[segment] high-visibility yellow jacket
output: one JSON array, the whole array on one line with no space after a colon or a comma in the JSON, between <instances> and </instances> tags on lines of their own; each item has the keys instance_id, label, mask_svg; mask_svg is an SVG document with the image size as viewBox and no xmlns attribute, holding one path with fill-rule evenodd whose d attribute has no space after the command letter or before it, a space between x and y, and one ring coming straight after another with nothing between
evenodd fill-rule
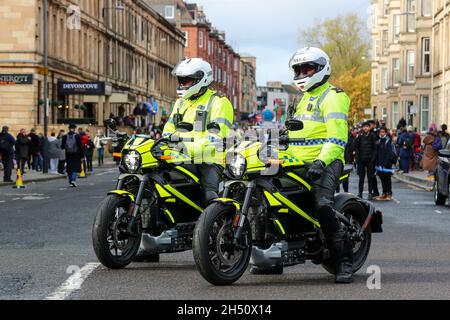
<instances>
[{"instance_id":1,"label":"high-visibility yellow jacket","mask_svg":"<svg viewBox=\"0 0 450 320\"><path fill-rule=\"evenodd\" d=\"M191 123L194 125L194 131L189 133L183 133L179 136L185 138L192 137L196 140L194 144L189 143L185 145L197 156L204 152L204 148L208 145L208 141L214 141L218 139L223 139L229 136L234 119L234 109L230 101L226 97L219 94L215 91L209 89L201 96L194 100L190 100L178 99L175 104L173 111L164 128L163 137L167 137L176 132L176 125L177 121ZM207 125L213 122L218 123L220 127L220 133L216 134L209 133L207 129Z\"/></svg>"},{"instance_id":2,"label":"high-visibility yellow jacket","mask_svg":"<svg viewBox=\"0 0 450 320\"><path fill-rule=\"evenodd\" d=\"M294 154L299 157L305 162L313 162L316 160L322 160L327 166L338 159L345 163L344 156L345 147L348 141L348 117L350 105L350 100L347 94L340 89L333 87L328 82L310 92L306 92L296 109L294 119L303 121L304 125L303 131L289 132L289 138L303 138L307 140L303 143L293 143L289 145L289 152Z\"/></svg>"}]
</instances>

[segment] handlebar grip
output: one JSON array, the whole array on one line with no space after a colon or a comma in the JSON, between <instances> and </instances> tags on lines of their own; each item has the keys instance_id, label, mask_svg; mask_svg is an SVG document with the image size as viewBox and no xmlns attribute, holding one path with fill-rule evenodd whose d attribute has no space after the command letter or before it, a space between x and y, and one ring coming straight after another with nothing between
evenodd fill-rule
<instances>
[{"instance_id":1,"label":"handlebar grip","mask_svg":"<svg viewBox=\"0 0 450 320\"><path fill-rule=\"evenodd\" d=\"M180 142L194 142L194 138L180 138L172 140L169 142L175 142L173 143Z\"/></svg>"}]
</instances>

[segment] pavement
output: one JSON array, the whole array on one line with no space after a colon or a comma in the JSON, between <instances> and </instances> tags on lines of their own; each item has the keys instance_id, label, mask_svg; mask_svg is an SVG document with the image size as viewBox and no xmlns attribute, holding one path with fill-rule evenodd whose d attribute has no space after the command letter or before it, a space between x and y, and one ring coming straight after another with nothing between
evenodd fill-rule
<instances>
[{"instance_id":1,"label":"pavement","mask_svg":"<svg viewBox=\"0 0 450 320\"><path fill-rule=\"evenodd\" d=\"M282 276L252 276L247 272L234 286L216 287L206 282L197 271L191 251L162 255L159 263L134 263L123 270L109 270L99 263L93 250L91 233L93 220L98 206L109 190L114 189L118 173L117 169L97 169L93 175L79 181L79 188L69 188L65 180L45 181L33 184L24 190L13 190L7 186L0 188L0 264L0 299L28 299L37 300L49 298L76 300L104 299L109 300L231 300L333 300L379 300L411 300L422 299L429 300L448 299L450 288L450 207L434 205L433 195L425 190L397 181L393 182L394 200L390 202L373 202L384 215L383 234L373 234L370 254L364 266L355 276L355 283L348 285L334 285L332 276L321 267L308 263L287 268ZM371 286L373 270L380 270L379 287ZM350 192L357 192L357 177L351 176Z\"/></svg>"},{"instance_id":2,"label":"pavement","mask_svg":"<svg viewBox=\"0 0 450 320\"><path fill-rule=\"evenodd\" d=\"M62 175L57 173L55 174L50 173L46 174L32 170L28 171L26 169L26 173L22 175L22 179L25 186L32 183L36 183L46 181L50 181L60 179L67 179L67 174ZM94 172L100 168L112 168L116 166L112 158L105 159L102 167L99 167L97 162L94 162L93 165ZM14 168L11 178L15 182L3 182L3 180L0 181L0 187L5 186L15 186L16 184L17 171ZM0 170L0 180L3 176L3 170ZM86 173L89 177L92 173L88 172L90 173Z\"/></svg>"},{"instance_id":3,"label":"pavement","mask_svg":"<svg viewBox=\"0 0 450 320\"><path fill-rule=\"evenodd\" d=\"M428 191L433 191L434 185L434 176L429 176L427 171L410 171L409 173L397 172L394 174L394 178L400 181Z\"/></svg>"}]
</instances>

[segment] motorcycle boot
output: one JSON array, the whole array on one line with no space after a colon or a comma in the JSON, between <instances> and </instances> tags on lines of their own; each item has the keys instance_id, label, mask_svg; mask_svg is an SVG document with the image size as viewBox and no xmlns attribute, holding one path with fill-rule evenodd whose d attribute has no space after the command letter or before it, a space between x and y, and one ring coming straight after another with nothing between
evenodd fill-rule
<instances>
[{"instance_id":1,"label":"motorcycle boot","mask_svg":"<svg viewBox=\"0 0 450 320\"><path fill-rule=\"evenodd\" d=\"M350 239L349 240L342 229L334 235L331 240L331 248L332 258L334 262L336 270L335 277L335 283L353 283L353 256L352 243Z\"/></svg>"}]
</instances>

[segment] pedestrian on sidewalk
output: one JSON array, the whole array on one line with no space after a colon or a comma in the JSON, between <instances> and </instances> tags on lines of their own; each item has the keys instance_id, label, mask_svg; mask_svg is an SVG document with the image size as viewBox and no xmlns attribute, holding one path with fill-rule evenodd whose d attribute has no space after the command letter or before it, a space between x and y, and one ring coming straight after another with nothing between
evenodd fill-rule
<instances>
[{"instance_id":1,"label":"pedestrian on sidewalk","mask_svg":"<svg viewBox=\"0 0 450 320\"><path fill-rule=\"evenodd\" d=\"M31 161L31 165L33 170L36 171L40 171L41 169L39 166L39 158L40 140L34 128L32 128L29 135L30 139L29 150Z\"/></svg>"},{"instance_id":2,"label":"pedestrian on sidewalk","mask_svg":"<svg viewBox=\"0 0 450 320\"><path fill-rule=\"evenodd\" d=\"M3 126L2 130L0 134L0 153L4 171L4 182L12 182L11 175L14 164L13 159L14 161L14 145L17 143L13 136L9 133L9 129L7 126Z\"/></svg>"},{"instance_id":3,"label":"pedestrian on sidewalk","mask_svg":"<svg viewBox=\"0 0 450 320\"><path fill-rule=\"evenodd\" d=\"M380 140L378 131L379 129L379 123L374 120L371 120L369 121L370 125L370 130L374 135L376 138L376 145L378 146ZM380 194L378 188L378 182L377 175L374 174L372 180L372 197L376 197L380 196Z\"/></svg>"},{"instance_id":4,"label":"pedestrian on sidewalk","mask_svg":"<svg viewBox=\"0 0 450 320\"><path fill-rule=\"evenodd\" d=\"M30 155L29 151L29 147L31 140L31 138L27 135L26 130L27 129L22 128L16 138L16 146L15 146L17 165L21 172L21 174L25 174L25 164L28 160L28 164L29 162Z\"/></svg>"},{"instance_id":5,"label":"pedestrian on sidewalk","mask_svg":"<svg viewBox=\"0 0 450 320\"><path fill-rule=\"evenodd\" d=\"M87 172L93 172L93 165L92 163L95 146L90 136L88 136L87 147L85 151L86 160Z\"/></svg>"},{"instance_id":6,"label":"pedestrian on sidewalk","mask_svg":"<svg viewBox=\"0 0 450 320\"><path fill-rule=\"evenodd\" d=\"M104 163L104 151L105 141L104 139L106 138L102 130L98 129L97 134L94 139L94 143L96 150L97 148L98 161L98 165L99 167L103 165Z\"/></svg>"},{"instance_id":7,"label":"pedestrian on sidewalk","mask_svg":"<svg viewBox=\"0 0 450 320\"><path fill-rule=\"evenodd\" d=\"M70 186L77 187L76 181L78 174L82 171L81 164L84 158L84 154L80 136L75 132L76 128L77 128L75 124L70 124L69 131L67 135L63 136L61 148L65 150L66 154L66 167Z\"/></svg>"},{"instance_id":8,"label":"pedestrian on sidewalk","mask_svg":"<svg viewBox=\"0 0 450 320\"><path fill-rule=\"evenodd\" d=\"M441 140L442 146L442 148L446 148L447 145L449 141L450 136L448 132L447 133L448 128L446 124L442 124L441 127L441 131L439 131L439 134L438 134Z\"/></svg>"},{"instance_id":9,"label":"pedestrian on sidewalk","mask_svg":"<svg viewBox=\"0 0 450 320\"><path fill-rule=\"evenodd\" d=\"M50 160L50 168L49 173L53 174L57 174L58 165L59 161L59 153L58 141L56 137L56 133L52 132L50 137L49 138L48 153L48 157Z\"/></svg>"},{"instance_id":10,"label":"pedestrian on sidewalk","mask_svg":"<svg viewBox=\"0 0 450 320\"><path fill-rule=\"evenodd\" d=\"M366 174L368 179L368 190L369 194L368 199L372 201L373 195L373 183L374 167L376 159L376 142L377 140L373 132L370 131L370 123L366 121L363 125L363 132L359 135L355 141L355 154L358 168L359 182L359 190L358 195L361 199L363 194L364 188L364 182Z\"/></svg>"},{"instance_id":11,"label":"pedestrian on sidewalk","mask_svg":"<svg viewBox=\"0 0 450 320\"><path fill-rule=\"evenodd\" d=\"M65 157L65 150L61 148L62 142L62 137L64 136L65 132L65 130L60 130L57 137L58 155L58 173L62 175L65 175L66 158Z\"/></svg>"},{"instance_id":12,"label":"pedestrian on sidewalk","mask_svg":"<svg viewBox=\"0 0 450 320\"><path fill-rule=\"evenodd\" d=\"M421 137L417 130L417 128L414 128L414 159L412 165L412 170L419 170L420 168L420 164L422 157L421 141Z\"/></svg>"},{"instance_id":13,"label":"pedestrian on sidewalk","mask_svg":"<svg viewBox=\"0 0 450 320\"><path fill-rule=\"evenodd\" d=\"M414 152L414 135L412 126L408 126L408 127L399 138L398 144L400 148L400 171L406 174L409 173L411 162L413 158Z\"/></svg>"},{"instance_id":14,"label":"pedestrian on sidewalk","mask_svg":"<svg viewBox=\"0 0 450 320\"><path fill-rule=\"evenodd\" d=\"M424 139L423 142L425 146L425 149L421 165L424 170L428 171L429 177L433 177L435 173L437 167L438 161L438 151L442 149L442 144L441 140L438 135L436 125L434 124L430 124L429 129L427 135Z\"/></svg>"},{"instance_id":15,"label":"pedestrian on sidewalk","mask_svg":"<svg viewBox=\"0 0 450 320\"><path fill-rule=\"evenodd\" d=\"M374 199L384 201L392 201L392 183L391 179L392 173L392 166L397 160L397 156L395 152L395 147L392 143L390 138L387 134L389 129L382 127L379 131L380 140L377 146L377 151L376 170L377 174L380 178L382 184L383 194Z\"/></svg>"}]
</instances>

